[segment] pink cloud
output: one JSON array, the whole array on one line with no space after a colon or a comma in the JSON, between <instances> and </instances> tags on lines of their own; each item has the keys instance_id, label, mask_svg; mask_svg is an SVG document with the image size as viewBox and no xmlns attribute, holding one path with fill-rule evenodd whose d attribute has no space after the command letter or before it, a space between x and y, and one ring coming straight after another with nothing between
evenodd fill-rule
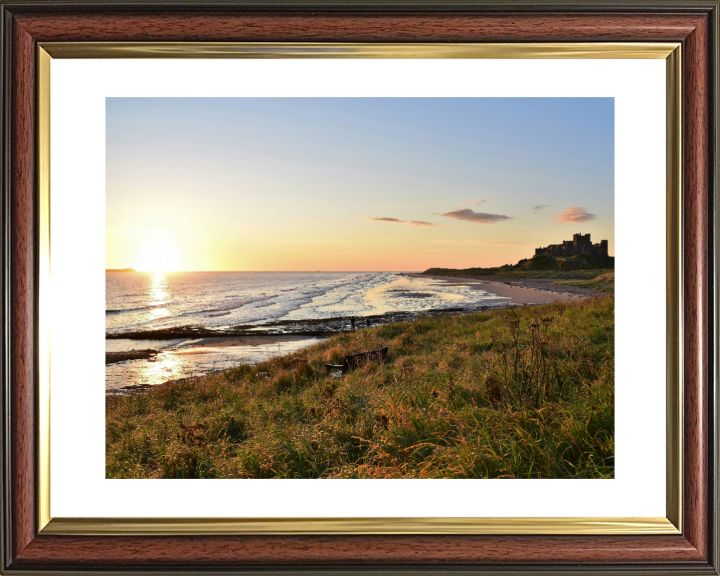
<instances>
[{"instance_id":1,"label":"pink cloud","mask_svg":"<svg viewBox=\"0 0 720 576\"><path fill-rule=\"evenodd\" d=\"M596 215L590 213L581 207L569 207L557 216L557 221L568 223L578 223L585 222L596 219Z\"/></svg>"}]
</instances>

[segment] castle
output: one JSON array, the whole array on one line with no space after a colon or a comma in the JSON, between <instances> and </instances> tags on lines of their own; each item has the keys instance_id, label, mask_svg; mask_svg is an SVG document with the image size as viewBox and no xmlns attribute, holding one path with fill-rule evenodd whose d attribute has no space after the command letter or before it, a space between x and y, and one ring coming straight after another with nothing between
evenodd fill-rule
<instances>
[{"instance_id":1,"label":"castle","mask_svg":"<svg viewBox=\"0 0 720 576\"><path fill-rule=\"evenodd\" d=\"M590 234L573 234L573 240L564 241L560 244L550 245L546 247L536 248L535 252L535 256L543 256L554 257L563 256L586 255L598 257L608 257L608 240L601 240L601 242L596 244L592 244Z\"/></svg>"}]
</instances>

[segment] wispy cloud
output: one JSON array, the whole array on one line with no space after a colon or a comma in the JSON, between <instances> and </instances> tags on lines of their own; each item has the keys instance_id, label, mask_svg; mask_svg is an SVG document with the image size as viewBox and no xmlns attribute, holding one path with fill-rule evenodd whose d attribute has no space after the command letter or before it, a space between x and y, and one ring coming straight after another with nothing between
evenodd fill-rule
<instances>
[{"instance_id":1,"label":"wispy cloud","mask_svg":"<svg viewBox=\"0 0 720 576\"><path fill-rule=\"evenodd\" d=\"M362 219L364 220L377 222L394 223L404 223L404 221L396 218L378 217L363 217Z\"/></svg>"},{"instance_id":2,"label":"wispy cloud","mask_svg":"<svg viewBox=\"0 0 720 576\"><path fill-rule=\"evenodd\" d=\"M568 223L578 223L590 221L596 219L596 215L588 212L583 207L569 207L557 216L557 221Z\"/></svg>"},{"instance_id":3,"label":"wispy cloud","mask_svg":"<svg viewBox=\"0 0 720 576\"><path fill-rule=\"evenodd\" d=\"M381 217L365 217L360 218L367 221L398 224L407 224L411 226L422 227L428 227L437 226L439 225L430 222L411 220L412 221L407 221L395 218Z\"/></svg>"},{"instance_id":4,"label":"wispy cloud","mask_svg":"<svg viewBox=\"0 0 720 576\"><path fill-rule=\"evenodd\" d=\"M548 207L552 207L554 205L546 204L537 204L539 205L535 205L532 210L534 212L536 212L543 209Z\"/></svg>"},{"instance_id":5,"label":"wispy cloud","mask_svg":"<svg viewBox=\"0 0 720 576\"><path fill-rule=\"evenodd\" d=\"M480 224L490 224L511 219L509 216L475 212L470 209L460 209L440 214L442 216L462 220L468 221Z\"/></svg>"},{"instance_id":6,"label":"wispy cloud","mask_svg":"<svg viewBox=\"0 0 720 576\"><path fill-rule=\"evenodd\" d=\"M471 201L465 202L461 204L461 206L472 205L481 205L486 203L488 201L485 199L479 199L481 200Z\"/></svg>"}]
</instances>

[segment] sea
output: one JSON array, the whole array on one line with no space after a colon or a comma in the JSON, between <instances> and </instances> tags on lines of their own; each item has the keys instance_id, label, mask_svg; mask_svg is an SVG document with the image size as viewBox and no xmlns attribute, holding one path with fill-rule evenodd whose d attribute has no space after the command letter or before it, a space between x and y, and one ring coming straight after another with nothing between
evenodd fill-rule
<instances>
[{"instance_id":1,"label":"sea","mask_svg":"<svg viewBox=\"0 0 720 576\"><path fill-rule=\"evenodd\" d=\"M287 354L322 341L322 330L360 328L432 312L469 310L502 305L508 300L469 285L397 272L106 272L106 353L153 349L159 352L155 357L106 364L106 390L110 392L126 391L196 376L244 363L257 363L282 354ZM183 334L189 326L198 334Z\"/></svg>"}]
</instances>

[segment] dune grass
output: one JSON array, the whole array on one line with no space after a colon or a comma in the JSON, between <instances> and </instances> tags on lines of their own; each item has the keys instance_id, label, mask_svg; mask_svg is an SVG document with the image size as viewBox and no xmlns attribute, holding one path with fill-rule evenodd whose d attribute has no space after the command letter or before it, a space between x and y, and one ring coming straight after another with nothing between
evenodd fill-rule
<instances>
[{"instance_id":1,"label":"dune grass","mask_svg":"<svg viewBox=\"0 0 720 576\"><path fill-rule=\"evenodd\" d=\"M614 272L606 273L595 277L588 281L565 281L553 282L554 285L562 285L585 288L589 288L601 292L614 293Z\"/></svg>"},{"instance_id":2,"label":"dune grass","mask_svg":"<svg viewBox=\"0 0 720 576\"><path fill-rule=\"evenodd\" d=\"M579 280L589 280L598 276L604 270L591 269L593 270L586 270L564 271L552 270L534 271L530 270L508 271L495 273L494 277L500 279L556 279Z\"/></svg>"},{"instance_id":3,"label":"dune grass","mask_svg":"<svg viewBox=\"0 0 720 576\"><path fill-rule=\"evenodd\" d=\"M340 335L308 349L254 366L242 366L192 381L159 387L142 395L106 397L106 473L108 478L612 478L614 473L614 297L604 296L570 304L562 303L458 316L419 319ZM370 362L339 379L325 373L325 362L341 363L345 354L389 345L389 359L383 366Z\"/></svg>"},{"instance_id":4,"label":"dune grass","mask_svg":"<svg viewBox=\"0 0 720 576\"><path fill-rule=\"evenodd\" d=\"M477 276L491 276L496 279L502 280L543 279L590 280L607 271L602 269L577 270L573 271L545 270L505 270L488 272L481 269L458 270L438 269L432 269L422 273L430 275L470 277Z\"/></svg>"},{"instance_id":5,"label":"dune grass","mask_svg":"<svg viewBox=\"0 0 720 576\"><path fill-rule=\"evenodd\" d=\"M471 268L463 269L431 268L426 270L422 274L431 275L468 277L477 276L491 276L502 279L591 279L603 272L614 272L614 257L596 257L586 254L581 254L562 258L549 257L542 255L520 260L517 264L513 265L508 264L503 266L491 268ZM578 261L581 269L575 270L560 270L565 261Z\"/></svg>"}]
</instances>

